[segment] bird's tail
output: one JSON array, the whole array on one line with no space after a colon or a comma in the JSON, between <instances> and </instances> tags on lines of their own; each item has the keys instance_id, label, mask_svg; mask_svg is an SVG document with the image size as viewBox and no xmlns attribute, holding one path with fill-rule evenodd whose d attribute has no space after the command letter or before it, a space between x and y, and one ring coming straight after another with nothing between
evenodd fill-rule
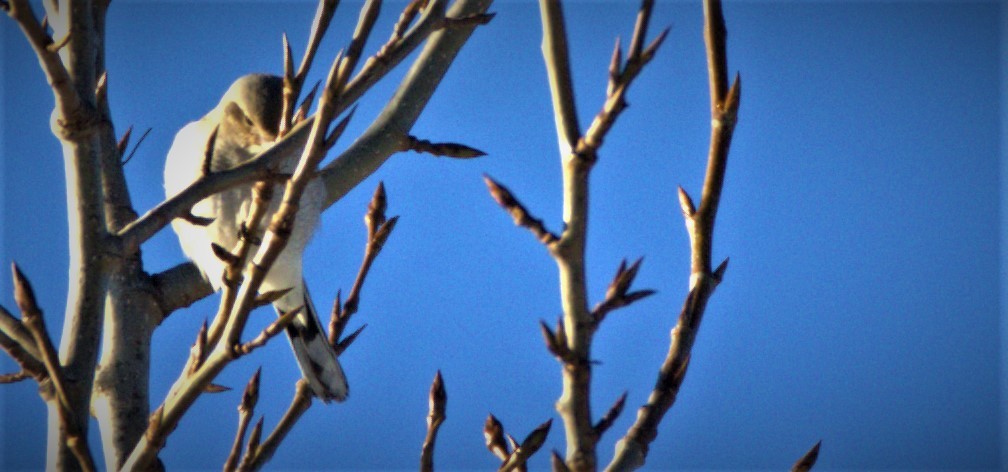
<instances>
[{"instance_id":1,"label":"bird's tail","mask_svg":"<svg viewBox=\"0 0 1008 472\"><path fill-rule=\"evenodd\" d=\"M286 331L303 376L316 396L324 401L335 400L339 402L344 401L348 394L348 383L332 345L328 341L306 287L303 282L300 295L294 290L275 302L274 307L279 315L303 305L304 309L287 327Z\"/></svg>"}]
</instances>

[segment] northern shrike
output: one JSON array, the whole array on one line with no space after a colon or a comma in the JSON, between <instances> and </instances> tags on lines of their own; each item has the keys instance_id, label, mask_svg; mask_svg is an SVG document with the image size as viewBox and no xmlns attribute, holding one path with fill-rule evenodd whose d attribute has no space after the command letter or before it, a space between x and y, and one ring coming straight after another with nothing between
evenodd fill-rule
<instances>
[{"instance_id":1,"label":"northern shrike","mask_svg":"<svg viewBox=\"0 0 1008 472\"><path fill-rule=\"evenodd\" d=\"M206 145L213 129L219 126L211 161L211 172L225 170L247 161L272 144L277 135L282 106L283 78L271 75L251 74L240 78L231 85L217 106L199 120L188 124L179 131L168 153L164 172L166 195L170 197L180 192L201 176ZM316 396L324 400L344 401L349 390L344 373L322 328L304 282L302 270L303 251L320 218L325 192L322 182L315 180L305 188L288 242L262 283L261 291L292 289L273 304L278 314L302 307L302 311L287 328L287 333L302 373ZM212 251L211 242L230 250L239 242L241 226L252 204L252 185L245 184L208 197L191 208L194 216L214 219L208 226L198 226L179 218L173 220L172 226L186 255L197 265L216 291L221 288L225 265ZM298 156L292 156L279 168L283 172L293 172ZM264 218L264 227L279 206L279 198L274 198Z\"/></svg>"}]
</instances>

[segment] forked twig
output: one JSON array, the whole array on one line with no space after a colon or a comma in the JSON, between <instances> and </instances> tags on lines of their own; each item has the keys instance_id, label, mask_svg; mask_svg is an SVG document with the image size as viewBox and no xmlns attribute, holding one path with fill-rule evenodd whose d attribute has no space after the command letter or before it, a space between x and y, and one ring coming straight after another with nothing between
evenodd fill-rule
<instances>
[{"instance_id":1,"label":"forked twig","mask_svg":"<svg viewBox=\"0 0 1008 472\"><path fill-rule=\"evenodd\" d=\"M83 470L90 471L97 470L81 426L77 423L72 414L74 407L71 403L70 396L58 355L46 328L41 309L38 307L32 286L16 264L12 263L11 267L14 284L14 298L22 314L22 322L33 339L46 373L47 379L55 394L55 398L43 398L48 402L56 402L61 426L65 431L68 445ZM45 387L45 381L40 381L40 387Z\"/></svg>"},{"instance_id":2,"label":"forked twig","mask_svg":"<svg viewBox=\"0 0 1008 472\"><path fill-rule=\"evenodd\" d=\"M242 446L249 424L254 413L254 409L258 401L261 376L261 369L260 367L250 379L243 393L242 400L238 407L239 415L239 421L234 442L227 458L222 469L226 471L234 470L237 465Z\"/></svg>"},{"instance_id":3,"label":"forked twig","mask_svg":"<svg viewBox=\"0 0 1008 472\"><path fill-rule=\"evenodd\" d=\"M484 427L485 444L488 450L502 461L497 472L512 471L527 472L526 464L530 457L538 451L546 441L552 422L552 418L534 428L520 444L511 436L505 433L503 425L492 413L485 422Z\"/></svg>"},{"instance_id":4,"label":"forked twig","mask_svg":"<svg viewBox=\"0 0 1008 472\"><path fill-rule=\"evenodd\" d=\"M727 83L727 64L725 48L725 26L720 0L706 0L704 4L705 20L705 34L711 95L712 133L706 173L699 207L695 206L686 192L680 188L680 202L691 243L691 270L689 291L676 324L672 331L672 339L667 356L660 368L656 382L646 404L640 408L636 420L621 440L617 443L615 456L606 470L632 470L643 465L650 443L656 438L658 425L675 400L689 365L692 347L709 298L722 278L727 267L727 259L712 270L711 252L714 223L722 189L730 142L739 105L740 83L738 76L730 89Z\"/></svg>"},{"instance_id":5,"label":"forked twig","mask_svg":"<svg viewBox=\"0 0 1008 472\"><path fill-rule=\"evenodd\" d=\"M345 302L341 303L339 293L333 306L329 324L329 342L336 347L338 354L342 352L359 331L352 334L345 339L341 340L345 328L351 316L357 312L362 288L365 281L375 260L381 251L395 227L399 217L386 218L387 197L384 184L379 181L365 214L365 224L368 232L364 255L353 284Z\"/></svg>"},{"instance_id":6,"label":"forked twig","mask_svg":"<svg viewBox=\"0 0 1008 472\"><path fill-rule=\"evenodd\" d=\"M595 331L608 313L652 294L650 290L629 292L630 285L639 267L639 262L628 269L624 262L614 279L604 301L593 309L588 308L585 256L588 217L589 175L598 158L598 150L607 134L626 105L625 95L629 87L667 36L663 32L647 47L642 46L651 14L653 1L645 0L638 11L637 22L627 59L623 61L618 41L610 67L610 79L605 103L588 128L582 132L576 110L563 8L559 0L540 0L543 34L542 49L547 70L563 174L563 211L564 231L556 236L545 229L541 221L534 218L506 188L487 178L487 184L497 202L509 212L517 225L527 227L547 247L557 264L561 281L562 321L553 332L544 322L540 325L549 350L562 364L563 393L556 405L566 433L567 452L564 467L573 470L596 470L596 448L599 435L616 419L610 416L598 423L593 421L590 404L591 370L591 345ZM610 409L610 415L618 414L620 409Z\"/></svg>"},{"instance_id":7,"label":"forked twig","mask_svg":"<svg viewBox=\"0 0 1008 472\"><path fill-rule=\"evenodd\" d=\"M299 419L312 405L312 391L304 379L298 379L291 403L272 432L243 459L243 465L239 470L258 470L271 459L273 455Z\"/></svg>"}]
</instances>

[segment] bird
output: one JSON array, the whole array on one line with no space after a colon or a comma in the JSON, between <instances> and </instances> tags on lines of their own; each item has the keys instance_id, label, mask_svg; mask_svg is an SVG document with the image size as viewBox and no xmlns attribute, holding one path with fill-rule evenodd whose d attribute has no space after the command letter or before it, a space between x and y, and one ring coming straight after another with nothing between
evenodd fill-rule
<instances>
[{"instance_id":1,"label":"bird","mask_svg":"<svg viewBox=\"0 0 1008 472\"><path fill-rule=\"evenodd\" d=\"M165 191L169 199L203 176L208 143L213 132L217 130L209 166L210 173L232 168L251 159L276 141L282 112L283 78L267 74L250 74L241 77L231 84L217 105L199 120L187 124L177 133L167 155L164 172ZM344 401L348 394L348 383L333 347L328 341L308 292L303 275L303 251L318 223L324 206L325 189L321 181L316 178L305 187L288 242L262 282L260 292L290 289L272 304L278 315L302 308L287 327L286 332L302 374L315 396L326 402L330 400ZM235 247L242 235L244 220L251 206L253 197L252 184L244 184L210 196L195 204L190 212L197 218L175 218L171 225L186 256L192 260L216 291L222 288L225 263L214 254L212 243L229 250ZM279 171L291 173L297 165L298 152L281 164ZM273 198L263 220L267 223L279 207L279 198ZM197 219L211 222L205 225L196 224ZM280 195L283 189L278 186L273 193Z\"/></svg>"}]
</instances>

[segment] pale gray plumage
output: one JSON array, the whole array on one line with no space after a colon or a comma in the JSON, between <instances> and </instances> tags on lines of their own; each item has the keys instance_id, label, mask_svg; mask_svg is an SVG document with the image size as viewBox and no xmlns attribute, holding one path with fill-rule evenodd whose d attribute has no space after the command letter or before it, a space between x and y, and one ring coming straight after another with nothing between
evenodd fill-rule
<instances>
[{"instance_id":1,"label":"pale gray plumage","mask_svg":"<svg viewBox=\"0 0 1008 472\"><path fill-rule=\"evenodd\" d=\"M211 171L219 171L233 167L254 157L276 139L282 104L282 78L270 75L254 74L242 77L232 84L216 107L199 120L188 124L179 131L168 154L164 173L166 193L170 197L180 192L201 176L206 144L215 126L219 126L211 161ZM260 292L292 288L289 292L273 304L279 314L304 306L303 310L288 327L287 333L302 373L316 396L324 400L344 401L349 390L341 367L320 323L304 282L302 271L302 253L319 220L325 192L321 182L316 180L310 183L305 189L288 243L265 278ZM241 225L251 205L252 191L249 183L206 198L193 207L192 212L195 216L214 219L211 224L201 227L180 219L173 220L172 225L187 256L195 262L215 289L220 289L225 264L212 253L211 242L230 250L237 244ZM278 207L283 188L277 185L274 199L264 220L266 225ZM296 154L281 166L281 172L292 172L297 164Z\"/></svg>"}]
</instances>

